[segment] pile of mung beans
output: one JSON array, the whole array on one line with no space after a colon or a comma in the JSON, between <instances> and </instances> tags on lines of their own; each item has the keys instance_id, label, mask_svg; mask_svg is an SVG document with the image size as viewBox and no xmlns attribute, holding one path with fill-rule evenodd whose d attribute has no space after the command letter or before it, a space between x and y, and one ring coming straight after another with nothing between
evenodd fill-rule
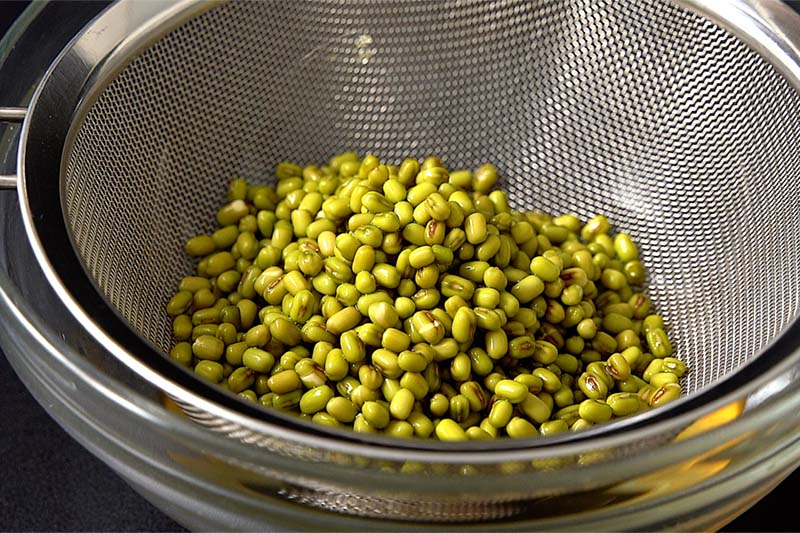
<instances>
[{"instance_id":1,"label":"pile of mung beans","mask_svg":"<svg viewBox=\"0 0 800 533\"><path fill-rule=\"evenodd\" d=\"M548 435L588 427L666 404L680 396L686 365L674 356L663 322L642 290L646 272L629 234L612 234L608 219L600 214L583 223L575 216L516 211L510 207L506 193L496 187L499 176L494 165L450 172L440 158L406 159L399 166L383 164L376 156L342 153L320 167L281 162L275 170L276 186L248 185L242 178L231 181L226 204L216 214L219 230L193 237L185 245L186 254L199 259L196 275L183 278L167 306L176 342L169 356L206 379L248 400L326 425L400 437L436 438L443 441Z\"/></svg>"}]
</instances>

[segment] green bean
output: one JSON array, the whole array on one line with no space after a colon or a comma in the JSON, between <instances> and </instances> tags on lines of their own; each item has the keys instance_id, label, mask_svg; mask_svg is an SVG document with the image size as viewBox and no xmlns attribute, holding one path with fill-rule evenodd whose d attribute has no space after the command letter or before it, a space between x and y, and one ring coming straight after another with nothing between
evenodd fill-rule
<instances>
[{"instance_id":1,"label":"green bean","mask_svg":"<svg viewBox=\"0 0 800 533\"><path fill-rule=\"evenodd\" d=\"M561 300L564 305L570 306L574 306L580 303L584 296L584 291L580 285L571 285L565 288L564 288L561 294Z\"/></svg>"},{"instance_id":2,"label":"green bean","mask_svg":"<svg viewBox=\"0 0 800 533\"><path fill-rule=\"evenodd\" d=\"M678 383L678 376L670 372L657 372L651 376L649 382L652 386L657 387L670 383Z\"/></svg>"},{"instance_id":3,"label":"green bean","mask_svg":"<svg viewBox=\"0 0 800 533\"><path fill-rule=\"evenodd\" d=\"M553 398L555 403L558 407L562 407L574 404L574 395L572 390L568 385L563 385L560 389L553 394Z\"/></svg>"},{"instance_id":4,"label":"green bean","mask_svg":"<svg viewBox=\"0 0 800 533\"><path fill-rule=\"evenodd\" d=\"M423 204L425 209L433 220L442 221L448 220L450 213L450 206L446 200L439 193L435 192L429 195L424 201Z\"/></svg>"},{"instance_id":5,"label":"green bean","mask_svg":"<svg viewBox=\"0 0 800 533\"><path fill-rule=\"evenodd\" d=\"M389 303L383 301L379 301L369 306L368 310L369 318L374 323L382 328L391 328L399 325L399 317L393 306Z\"/></svg>"},{"instance_id":6,"label":"green bean","mask_svg":"<svg viewBox=\"0 0 800 533\"><path fill-rule=\"evenodd\" d=\"M458 353L450 362L450 376L457 381L467 381L470 377L472 373L472 362L467 354L463 353Z\"/></svg>"},{"instance_id":7,"label":"green bean","mask_svg":"<svg viewBox=\"0 0 800 533\"><path fill-rule=\"evenodd\" d=\"M596 333L592 341L592 347L599 352L603 354L610 354L616 351L617 347L617 342L613 337L602 331Z\"/></svg>"},{"instance_id":8,"label":"green bean","mask_svg":"<svg viewBox=\"0 0 800 533\"><path fill-rule=\"evenodd\" d=\"M300 378L294 369L286 369L270 376L267 383L270 390L277 394L284 394L299 389L302 385Z\"/></svg>"},{"instance_id":9,"label":"green bean","mask_svg":"<svg viewBox=\"0 0 800 533\"><path fill-rule=\"evenodd\" d=\"M501 260L499 254L501 250L502 242L499 236L495 235L489 235L484 242L476 247L476 256L479 260L484 261L494 258L495 262L500 264L504 263L507 264L509 260Z\"/></svg>"},{"instance_id":10,"label":"green bean","mask_svg":"<svg viewBox=\"0 0 800 533\"><path fill-rule=\"evenodd\" d=\"M508 423L505 429L509 437L514 438L525 438L539 435L539 433L533 424L532 424L523 418L519 417L513 417Z\"/></svg>"},{"instance_id":11,"label":"green bean","mask_svg":"<svg viewBox=\"0 0 800 533\"><path fill-rule=\"evenodd\" d=\"M376 366L368 364L363 364L358 369L358 378L362 385L370 389L375 390L382 388L385 382L383 375L384 368ZM397 376L401 372L394 367L390 367L385 364L385 370L387 374ZM376 357L375 365L379 363L378 359Z\"/></svg>"},{"instance_id":12,"label":"green bean","mask_svg":"<svg viewBox=\"0 0 800 533\"><path fill-rule=\"evenodd\" d=\"M603 286L611 290L618 291L627 285L627 281L623 273L618 270L616 270L609 268L603 270L601 277L601 282Z\"/></svg>"},{"instance_id":13,"label":"green bean","mask_svg":"<svg viewBox=\"0 0 800 533\"><path fill-rule=\"evenodd\" d=\"M191 344L187 342L179 342L169 350L169 357L182 366L190 366L192 362L193 352Z\"/></svg>"},{"instance_id":14,"label":"green bean","mask_svg":"<svg viewBox=\"0 0 800 533\"><path fill-rule=\"evenodd\" d=\"M365 345L376 347L380 346L382 333L382 329L378 326L370 323L365 323L353 329Z\"/></svg>"},{"instance_id":15,"label":"green bean","mask_svg":"<svg viewBox=\"0 0 800 533\"><path fill-rule=\"evenodd\" d=\"M349 374L349 365L343 354L342 350L337 348L330 351L326 356L324 370L329 379L335 382L339 381Z\"/></svg>"},{"instance_id":16,"label":"green bean","mask_svg":"<svg viewBox=\"0 0 800 533\"><path fill-rule=\"evenodd\" d=\"M552 411L552 406L549 405L542 399L544 396L537 395L526 391L522 401L519 405L520 410L530 419L540 424L546 421L550 418Z\"/></svg>"},{"instance_id":17,"label":"green bean","mask_svg":"<svg viewBox=\"0 0 800 533\"><path fill-rule=\"evenodd\" d=\"M435 426L435 433L438 439L442 441L460 441L467 440L467 436L463 428L460 427L457 422L448 418L444 418Z\"/></svg>"},{"instance_id":18,"label":"green bean","mask_svg":"<svg viewBox=\"0 0 800 533\"><path fill-rule=\"evenodd\" d=\"M522 402L526 397L528 390L526 386L513 380L507 379L501 379L495 386L493 390L494 394L515 404Z\"/></svg>"},{"instance_id":19,"label":"green bean","mask_svg":"<svg viewBox=\"0 0 800 533\"><path fill-rule=\"evenodd\" d=\"M198 276L187 276L182 278L179 284L179 291L186 291L194 293L202 289L209 290L212 288L210 280L206 278Z\"/></svg>"},{"instance_id":20,"label":"green bean","mask_svg":"<svg viewBox=\"0 0 800 533\"><path fill-rule=\"evenodd\" d=\"M487 354L493 359L497 360L509 353L509 345L506 333L501 329L493 331L489 331L485 333L485 345Z\"/></svg>"},{"instance_id":21,"label":"green bean","mask_svg":"<svg viewBox=\"0 0 800 533\"><path fill-rule=\"evenodd\" d=\"M612 233L609 221L600 214L584 224L574 215L514 211L505 192L495 188L498 170L487 164L474 171L449 171L439 158L405 159L399 167L383 164L376 156L335 155L327 166L278 164L276 187L250 186L242 179L230 181L226 203L217 213L218 229L185 242L186 254L199 258L196 275L183 277L167 306L176 342L169 355L181 365L195 365L196 372L252 401L298 413L316 423L399 437L436 437L442 440L478 439L543 435L584 428L614 416L625 416L666 403L681 395L678 380L687 372L685 363L675 357L661 316L653 314L653 304L640 289L647 276L636 245L627 233Z\"/></svg>"},{"instance_id":22,"label":"green bean","mask_svg":"<svg viewBox=\"0 0 800 533\"><path fill-rule=\"evenodd\" d=\"M498 175L497 170L492 164L483 164L475 172L473 178L472 187L476 192L487 193L492 189L498 180Z\"/></svg>"},{"instance_id":23,"label":"green bean","mask_svg":"<svg viewBox=\"0 0 800 533\"><path fill-rule=\"evenodd\" d=\"M656 389L649 398L648 402L651 407L658 407L667 403L675 400L680 397L681 391L680 386L676 383L666 383Z\"/></svg>"},{"instance_id":24,"label":"green bean","mask_svg":"<svg viewBox=\"0 0 800 533\"><path fill-rule=\"evenodd\" d=\"M654 328L647 331L646 336L647 343L651 353L658 358L663 358L672 355L673 351L671 344L667 335L662 328Z\"/></svg>"},{"instance_id":25,"label":"green bean","mask_svg":"<svg viewBox=\"0 0 800 533\"><path fill-rule=\"evenodd\" d=\"M464 231L465 231L468 243L475 245L482 243L488 238L487 222L483 213L472 213L466 217Z\"/></svg>"},{"instance_id":26,"label":"green bean","mask_svg":"<svg viewBox=\"0 0 800 533\"><path fill-rule=\"evenodd\" d=\"M604 381L595 376L585 372L578 378L578 385L581 391L587 398L594 399L602 399L607 397L608 393L608 387Z\"/></svg>"},{"instance_id":27,"label":"green bean","mask_svg":"<svg viewBox=\"0 0 800 533\"><path fill-rule=\"evenodd\" d=\"M661 360L662 361L661 370L663 372L669 372L675 374L678 378L682 377L686 372L687 368L685 363L680 360L676 358L670 357L666 357Z\"/></svg>"},{"instance_id":28,"label":"green bean","mask_svg":"<svg viewBox=\"0 0 800 533\"><path fill-rule=\"evenodd\" d=\"M358 409L349 399L342 397L333 397L325 404L325 411L339 422L343 424L351 424L358 413Z\"/></svg>"},{"instance_id":29,"label":"green bean","mask_svg":"<svg viewBox=\"0 0 800 533\"><path fill-rule=\"evenodd\" d=\"M620 381L630 377L631 370L630 365L625 357L621 353L616 353L609 357L606 368L607 371L615 380Z\"/></svg>"},{"instance_id":30,"label":"green bean","mask_svg":"<svg viewBox=\"0 0 800 533\"><path fill-rule=\"evenodd\" d=\"M394 204L379 193L370 190L361 197L361 205L372 213L386 213L392 211Z\"/></svg>"},{"instance_id":31,"label":"green bean","mask_svg":"<svg viewBox=\"0 0 800 533\"><path fill-rule=\"evenodd\" d=\"M380 263L373 266L372 273L378 284L384 287L392 289L397 287L400 282L400 274L394 266L384 263Z\"/></svg>"},{"instance_id":32,"label":"green bean","mask_svg":"<svg viewBox=\"0 0 800 533\"><path fill-rule=\"evenodd\" d=\"M626 262L634 260L638 258L638 252L629 234L623 233L619 233L615 237L613 243L614 249L617 255L621 260Z\"/></svg>"},{"instance_id":33,"label":"green bean","mask_svg":"<svg viewBox=\"0 0 800 533\"><path fill-rule=\"evenodd\" d=\"M578 359L573 355L569 354L559 354L556 359L555 364L561 368L563 372L573 375L578 372L580 367L580 363ZM576 338L582 340L579 336Z\"/></svg>"},{"instance_id":34,"label":"green bean","mask_svg":"<svg viewBox=\"0 0 800 533\"><path fill-rule=\"evenodd\" d=\"M537 340L534 344L534 351L532 354L533 360L538 363L544 365L555 363L558 357L558 348L553 343L542 340Z\"/></svg>"},{"instance_id":35,"label":"green bean","mask_svg":"<svg viewBox=\"0 0 800 533\"><path fill-rule=\"evenodd\" d=\"M173 335L176 340L181 341L187 340L191 338L193 325L190 317L184 314L180 314L173 319Z\"/></svg>"},{"instance_id":36,"label":"green bean","mask_svg":"<svg viewBox=\"0 0 800 533\"><path fill-rule=\"evenodd\" d=\"M450 407L450 401L448 397L441 393L436 393L430 398L429 403L429 410L433 416L438 417L442 416L449 411Z\"/></svg>"},{"instance_id":37,"label":"green bean","mask_svg":"<svg viewBox=\"0 0 800 533\"><path fill-rule=\"evenodd\" d=\"M299 406L302 413L311 414L316 413L324 409L329 401L334 397L334 391L328 386L323 384L315 387L309 390L303 394L299 401Z\"/></svg>"},{"instance_id":38,"label":"green bean","mask_svg":"<svg viewBox=\"0 0 800 533\"><path fill-rule=\"evenodd\" d=\"M494 427L499 429L505 427L512 417L514 409L512 403L505 399L500 399L493 404L488 416L489 423Z\"/></svg>"},{"instance_id":39,"label":"green bean","mask_svg":"<svg viewBox=\"0 0 800 533\"><path fill-rule=\"evenodd\" d=\"M234 393L239 393L250 387L255 382L255 372L247 367L240 367L233 371L227 379L227 385L229 390Z\"/></svg>"},{"instance_id":40,"label":"green bean","mask_svg":"<svg viewBox=\"0 0 800 533\"><path fill-rule=\"evenodd\" d=\"M225 347L225 361L230 365L238 367L238 366L242 366L242 358L248 347L246 342L234 342Z\"/></svg>"},{"instance_id":41,"label":"green bean","mask_svg":"<svg viewBox=\"0 0 800 533\"><path fill-rule=\"evenodd\" d=\"M181 290L174 295L167 304L167 314L173 317L182 314L188 311L193 301L194 295L190 292L185 290Z\"/></svg>"},{"instance_id":42,"label":"green bean","mask_svg":"<svg viewBox=\"0 0 800 533\"><path fill-rule=\"evenodd\" d=\"M360 322L362 315L355 307L346 307L331 315L326 321L325 325L328 331L334 334L340 334L353 328Z\"/></svg>"},{"instance_id":43,"label":"green bean","mask_svg":"<svg viewBox=\"0 0 800 533\"><path fill-rule=\"evenodd\" d=\"M559 266L543 256L539 256L532 259L530 266L531 272L540 278L543 282L554 282L559 278L560 272Z\"/></svg>"},{"instance_id":44,"label":"green bean","mask_svg":"<svg viewBox=\"0 0 800 533\"><path fill-rule=\"evenodd\" d=\"M331 427L344 427L336 418L326 412L315 412L311 418L312 422L319 424L324 425Z\"/></svg>"},{"instance_id":45,"label":"green bean","mask_svg":"<svg viewBox=\"0 0 800 533\"><path fill-rule=\"evenodd\" d=\"M387 408L376 401L366 401L361 408L361 413L365 420L372 426L379 429L385 428L389 424L390 418L390 414L388 408Z\"/></svg>"},{"instance_id":46,"label":"green bean","mask_svg":"<svg viewBox=\"0 0 800 533\"><path fill-rule=\"evenodd\" d=\"M202 335L196 338L192 345L192 352L196 358L217 361L222 358L225 347L224 343L219 339L210 335Z\"/></svg>"},{"instance_id":47,"label":"green bean","mask_svg":"<svg viewBox=\"0 0 800 533\"><path fill-rule=\"evenodd\" d=\"M193 304L194 309L198 310L206 308L212 308L220 310L228 304L235 304L234 298L240 297L241 295L233 292L236 288L238 282L241 276L238 271L227 271L216 278L216 288L223 291L231 292L226 299L221 298L217 300L217 296L209 289L203 287L194 293Z\"/></svg>"},{"instance_id":48,"label":"green bean","mask_svg":"<svg viewBox=\"0 0 800 533\"><path fill-rule=\"evenodd\" d=\"M577 326L576 330L579 336L585 339L593 339L597 333L597 326L595 321L589 318L587 318L580 321Z\"/></svg>"},{"instance_id":49,"label":"green bean","mask_svg":"<svg viewBox=\"0 0 800 533\"><path fill-rule=\"evenodd\" d=\"M477 326L483 330L488 331L498 331L502 326L500 317L495 310L488 309L481 307L477 307L473 309L476 320Z\"/></svg>"},{"instance_id":50,"label":"green bean","mask_svg":"<svg viewBox=\"0 0 800 533\"><path fill-rule=\"evenodd\" d=\"M594 423L598 423L605 422L611 419L613 412L612 408L607 404L595 399L587 399L580 403L578 412L581 418Z\"/></svg>"},{"instance_id":51,"label":"green bean","mask_svg":"<svg viewBox=\"0 0 800 533\"><path fill-rule=\"evenodd\" d=\"M652 314L647 316L643 319L642 328L642 332L645 334L651 330L660 329L664 329L664 322L662 317L656 314Z\"/></svg>"},{"instance_id":52,"label":"green bean","mask_svg":"<svg viewBox=\"0 0 800 533\"><path fill-rule=\"evenodd\" d=\"M620 333L621 331L632 328L632 322L630 318L617 313L607 312L603 320L603 328L608 332L614 334ZM621 306L626 304L617 304Z\"/></svg>"},{"instance_id":53,"label":"green bean","mask_svg":"<svg viewBox=\"0 0 800 533\"><path fill-rule=\"evenodd\" d=\"M199 235L188 240L184 246L184 249L187 255L194 257L201 257L212 253L216 248L216 244L213 238L207 235Z\"/></svg>"},{"instance_id":54,"label":"green bean","mask_svg":"<svg viewBox=\"0 0 800 533\"><path fill-rule=\"evenodd\" d=\"M327 356L330 351L333 350L333 344L329 342L321 341L315 343L310 356L312 361L319 367L323 367ZM298 354L298 360L305 357L302 355Z\"/></svg>"},{"instance_id":55,"label":"green bean","mask_svg":"<svg viewBox=\"0 0 800 533\"><path fill-rule=\"evenodd\" d=\"M405 372L400 379L400 386L406 388L412 392L417 400L421 400L425 398L430 388L425 378L422 374L414 372Z\"/></svg>"},{"instance_id":56,"label":"green bean","mask_svg":"<svg viewBox=\"0 0 800 533\"><path fill-rule=\"evenodd\" d=\"M464 395L459 394L449 399L449 413L451 418L460 424L467 420L470 415L470 405L469 401Z\"/></svg>"},{"instance_id":57,"label":"green bean","mask_svg":"<svg viewBox=\"0 0 800 533\"><path fill-rule=\"evenodd\" d=\"M520 303L526 303L530 302L544 291L544 283L541 278L535 275L529 275L517 282L511 289L511 294L518 299Z\"/></svg>"},{"instance_id":58,"label":"green bean","mask_svg":"<svg viewBox=\"0 0 800 533\"><path fill-rule=\"evenodd\" d=\"M418 311L411 316L410 320L414 328L425 341L432 344L439 342L443 338L445 331L444 327L440 321L433 314L428 311Z\"/></svg>"},{"instance_id":59,"label":"green bean","mask_svg":"<svg viewBox=\"0 0 800 533\"><path fill-rule=\"evenodd\" d=\"M527 387L529 392L536 394L543 391L544 384L543 380L539 376L532 374L523 373L518 375L513 380L521 383Z\"/></svg>"},{"instance_id":60,"label":"green bean","mask_svg":"<svg viewBox=\"0 0 800 533\"><path fill-rule=\"evenodd\" d=\"M489 356L486 351L479 347L472 347L467 354L470 361L470 371L479 376L486 376L491 373L494 367L494 361Z\"/></svg>"},{"instance_id":61,"label":"green bean","mask_svg":"<svg viewBox=\"0 0 800 533\"><path fill-rule=\"evenodd\" d=\"M389 436L397 438L410 438L414 436L415 430L411 424L402 420L391 420L384 430L384 433Z\"/></svg>"},{"instance_id":62,"label":"green bean","mask_svg":"<svg viewBox=\"0 0 800 533\"><path fill-rule=\"evenodd\" d=\"M478 306L492 309L496 307L500 304L500 294L497 289L486 287L476 289L472 300L475 305Z\"/></svg>"},{"instance_id":63,"label":"green bean","mask_svg":"<svg viewBox=\"0 0 800 533\"><path fill-rule=\"evenodd\" d=\"M405 350L400 353L398 357L398 367L404 371L421 372L427 367L428 363L424 356L417 352Z\"/></svg>"},{"instance_id":64,"label":"green bean","mask_svg":"<svg viewBox=\"0 0 800 533\"><path fill-rule=\"evenodd\" d=\"M298 344L301 339L301 333L300 329L284 317L279 317L270 324L270 333L273 339L277 340L286 345L293 346Z\"/></svg>"},{"instance_id":65,"label":"green bean","mask_svg":"<svg viewBox=\"0 0 800 533\"><path fill-rule=\"evenodd\" d=\"M219 312L219 319L222 324L228 323L234 325L237 329L241 328L241 323L239 311L238 307L229 305L222 308Z\"/></svg>"},{"instance_id":66,"label":"green bean","mask_svg":"<svg viewBox=\"0 0 800 533\"><path fill-rule=\"evenodd\" d=\"M454 259L454 255L453 251L449 248L434 242L431 247L433 251L436 263L439 268L445 267L449 267L453 263Z\"/></svg>"},{"instance_id":67,"label":"green bean","mask_svg":"<svg viewBox=\"0 0 800 533\"><path fill-rule=\"evenodd\" d=\"M475 381L468 381L461 384L459 388L460 393L469 401L470 409L474 412L481 412L488 406L489 401L481 385Z\"/></svg>"},{"instance_id":68,"label":"green bean","mask_svg":"<svg viewBox=\"0 0 800 533\"><path fill-rule=\"evenodd\" d=\"M638 335L633 328L624 330L616 335L615 340L617 343L617 350L624 350L631 347L641 347L641 341Z\"/></svg>"},{"instance_id":69,"label":"green bean","mask_svg":"<svg viewBox=\"0 0 800 533\"><path fill-rule=\"evenodd\" d=\"M563 420L554 420L542 423L539 430L542 436L552 435L570 430L568 424Z\"/></svg>"},{"instance_id":70,"label":"green bean","mask_svg":"<svg viewBox=\"0 0 800 533\"><path fill-rule=\"evenodd\" d=\"M326 376L323 369L310 359L302 359L295 365L294 369L302 383L309 388L318 386L324 384L326 381ZM284 367L283 363L281 366Z\"/></svg>"},{"instance_id":71,"label":"green bean","mask_svg":"<svg viewBox=\"0 0 800 533\"><path fill-rule=\"evenodd\" d=\"M628 392L613 393L608 397L606 401L615 416L627 416L635 413L640 410L640 402L638 397L636 394Z\"/></svg>"},{"instance_id":72,"label":"green bean","mask_svg":"<svg viewBox=\"0 0 800 533\"><path fill-rule=\"evenodd\" d=\"M252 386L252 392L254 392L252 399L254 401L258 401L258 397L260 397L270 392L268 384L268 377L265 375L257 375L253 385Z\"/></svg>"},{"instance_id":73,"label":"green bean","mask_svg":"<svg viewBox=\"0 0 800 533\"><path fill-rule=\"evenodd\" d=\"M215 361L205 360L201 360L195 365L194 371L203 378L212 383L218 383L222 381L223 377L223 366Z\"/></svg>"},{"instance_id":74,"label":"green bean","mask_svg":"<svg viewBox=\"0 0 800 533\"><path fill-rule=\"evenodd\" d=\"M247 367L254 371L261 373L267 373L271 370L275 363L274 356L268 352L257 348L247 348L242 355L242 363Z\"/></svg>"}]
</instances>

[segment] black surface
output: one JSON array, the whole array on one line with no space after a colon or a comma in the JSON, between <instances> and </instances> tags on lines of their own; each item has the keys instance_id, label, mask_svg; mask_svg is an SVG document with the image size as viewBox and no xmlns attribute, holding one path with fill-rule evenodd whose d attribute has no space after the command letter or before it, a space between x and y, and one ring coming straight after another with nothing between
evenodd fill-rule
<instances>
[{"instance_id":1,"label":"black surface","mask_svg":"<svg viewBox=\"0 0 800 533\"><path fill-rule=\"evenodd\" d=\"M3 392L0 401L0 531L175 531L181 528L130 489L116 474L69 437L38 405L18 379L4 357L0 353L0 388ZM800 527L791 507L800 489L800 470L789 478L757 505L727 527L725 531L798 531ZM0 35L4 34L9 25L28 2L1 2L0 7Z\"/></svg>"},{"instance_id":2,"label":"black surface","mask_svg":"<svg viewBox=\"0 0 800 533\"><path fill-rule=\"evenodd\" d=\"M118 476L65 433L34 400L16 376L5 358L0 355L0 383L3 393L0 403L0 517L0 530L44 531L172 531L183 529L129 488Z\"/></svg>"}]
</instances>

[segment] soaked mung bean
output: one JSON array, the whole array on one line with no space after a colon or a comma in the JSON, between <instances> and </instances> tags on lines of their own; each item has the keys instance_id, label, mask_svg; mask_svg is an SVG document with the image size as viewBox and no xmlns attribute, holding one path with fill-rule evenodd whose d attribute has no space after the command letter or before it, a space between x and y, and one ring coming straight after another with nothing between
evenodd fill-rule
<instances>
[{"instance_id":1,"label":"soaked mung bean","mask_svg":"<svg viewBox=\"0 0 800 533\"><path fill-rule=\"evenodd\" d=\"M667 326L644 291L645 261L630 233L612 233L612 223L602 214L583 222L576 215L514 210L499 183L499 171L489 163L472 170L449 170L439 158L406 159L398 166L383 164L377 157L348 153L333 157L327 165L302 167L287 161L276 166L274 185L249 185L244 179L231 180L226 203L217 212L218 227L213 233L189 236L184 251L198 261L196 273L182 278L165 308L176 339L169 358L208 381L266 407L293 412L320 424L404 438L432 438L449 441L539 437L580 429L661 406L679 397L686 367L669 338Z\"/></svg>"}]
</instances>

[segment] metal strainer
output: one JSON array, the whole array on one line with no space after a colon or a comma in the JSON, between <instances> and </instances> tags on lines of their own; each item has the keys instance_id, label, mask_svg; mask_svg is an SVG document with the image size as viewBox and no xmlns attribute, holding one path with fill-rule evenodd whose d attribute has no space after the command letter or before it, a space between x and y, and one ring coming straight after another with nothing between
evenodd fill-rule
<instances>
[{"instance_id":1,"label":"metal strainer","mask_svg":"<svg viewBox=\"0 0 800 533\"><path fill-rule=\"evenodd\" d=\"M683 385L691 395L671 409L687 410L774 364L767 347L796 321L800 299L800 149L800 109L797 18L787 7L772 1L544 0L455 0L443 2L327 0L279 2L177 3L121 1L108 9L71 43L46 75L25 118L18 165L21 202L29 234L41 264L65 304L111 352L178 401L199 421L276 450L286 429L385 444L382 440L308 425L280 413L264 412L201 382L163 357L171 342L171 326L162 311L178 280L193 269L181 246L191 236L206 231L232 177L267 183L276 163L287 158L303 163L320 162L343 150L369 152L394 163L404 156L437 154L453 167L474 167L487 160L498 165L513 206L588 216L601 212L636 239L650 273L649 292L670 327L676 350L692 369ZM551 440L490 443L495 447L524 447L592 437L589 432ZM614 431L669 415L669 409L595 431ZM403 446L435 448L442 443L410 441ZM23 115L10 110L2 118Z\"/></svg>"}]
</instances>

